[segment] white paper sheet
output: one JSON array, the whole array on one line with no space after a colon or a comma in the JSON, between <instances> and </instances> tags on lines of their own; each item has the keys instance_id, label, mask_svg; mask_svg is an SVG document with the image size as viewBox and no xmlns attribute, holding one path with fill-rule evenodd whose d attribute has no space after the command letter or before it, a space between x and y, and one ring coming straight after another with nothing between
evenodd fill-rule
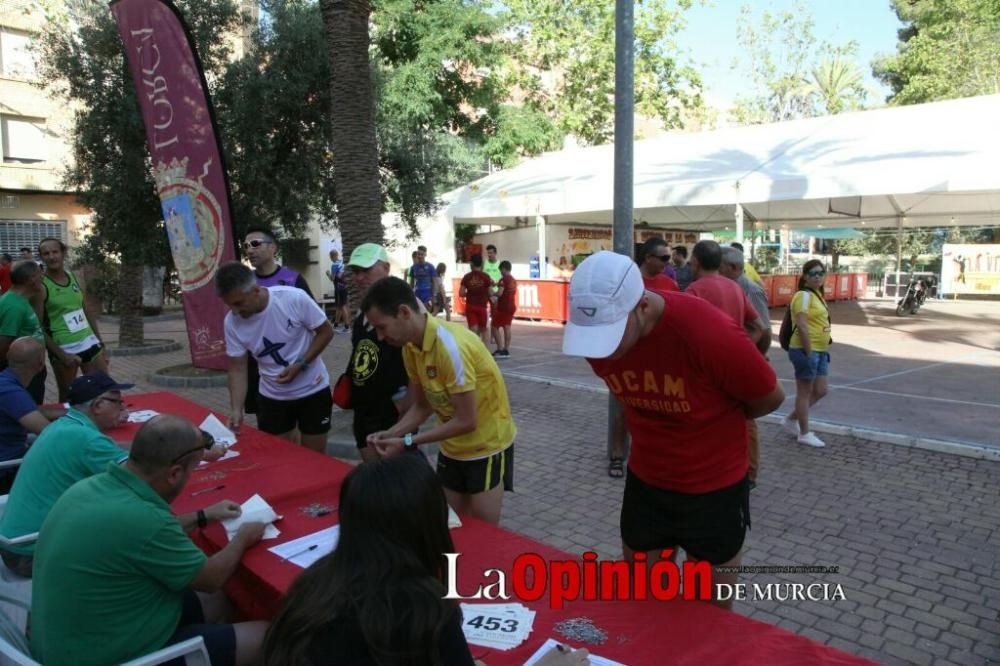
<instances>
[{"instance_id":1,"label":"white paper sheet","mask_svg":"<svg viewBox=\"0 0 1000 666\"><path fill-rule=\"evenodd\" d=\"M524 662L524 666L533 666L545 655L550 651L557 648L558 643L555 639L549 638L528 660ZM588 662L590 666L625 666L619 662L614 661L591 654L588 656Z\"/></svg>"},{"instance_id":2,"label":"white paper sheet","mask_svg":"<svg viewBox=\"0 0 1000 666\"><path fill-rule=\"evenodd\" d=\"M213 414L209 414L198 427L212 435L216 443L225 444L231 446L237 442L235 434L230 430Z\"/></svg>"},{"instance_id":3,"label":"white paper sheet","mask_svg":"<svg viewBox=\"0 0 1000 666\"><path fill-rule=\"evenodd\" d=\"M322 557L330 553L336 548L339 538L339 524L331 527L270 548L269 550L283 560L304 568L309 566Z\"/></svg>"},{"instance_id":4,"label":"white paper sheet","mask_svg":"<svg viewBox=\"0 0 1000 666\"><path fill-rule=\"evenodd\" d=\"M238 451L231 449L229 449L224 455L217 460L211 462L203 460L199 463L199 467L204 467L208 465L213 464L213 462L219 462L231 459L239 456L240 455Z\"/></svg>"},{"instance_id":5,"label":"white paper sheet","mask_svg":"<svg viewBox=\"0 0 1000 666\"><path fill-rule=\"evenodd\" d=\"M128 422L133 423L144 423L156 416L160 413L154 410L138 410L136 411L129 412L128 418Z\"/></svg>"},{"instance_id":6,"label":"white paper sheet","mask_svg":"<svg viewBox=\"0 0 1000 666\"><path fill-rule=\"evenodd\" d=\"M462 523L457 513L449 506L448 509L448 525L449 529L457 528L462 526Z\"/></svg>"},{"instance_id":7,"label":"white paper sheet","mask_svg":"<svg viewBox=\"0 0 1000 666\"><path fill-rule=\"evenodd\" d=\"M462 628L466 638L469 643L501 650L509 650L518 646L526 640L533 627L536 612L519 603L496 604L472 604L462 603L463 623Z\"/></svg>"},{"instance_id":8,"label":"white paper sheet","mask_svg":"<svg viewBox=\"0 0 1000 666\"><path fill-rule=\"evenodd\" d=\"M263 539L271 539L279 537L280 532L272 523L280 518L269 504L260 496L256 494L241 505L242 513L239 517L222 521L230 541L244 523L259 522L268 523L264 532Z\"/></svg>"}]
</instances>

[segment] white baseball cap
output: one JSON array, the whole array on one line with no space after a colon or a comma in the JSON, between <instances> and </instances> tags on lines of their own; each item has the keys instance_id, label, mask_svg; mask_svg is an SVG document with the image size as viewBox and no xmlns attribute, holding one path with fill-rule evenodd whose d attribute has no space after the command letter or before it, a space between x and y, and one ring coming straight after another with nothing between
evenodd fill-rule
<instances>
[{"instance_id":1,"label":"white baseball cap","mask_svg":"<svg viewBox=\"0 0 1000 666\"><path fill-rule=\"evenodd\" d=\"M638 266L627 256L608 251L600 251L584 260L573 273L570 284L568 302L569 316L563 340L563 354L593 358L605 358L611 355L621 343L627 323L629 313L637 306L644 292L644 286Z\"/></svg>"}]
</instances>

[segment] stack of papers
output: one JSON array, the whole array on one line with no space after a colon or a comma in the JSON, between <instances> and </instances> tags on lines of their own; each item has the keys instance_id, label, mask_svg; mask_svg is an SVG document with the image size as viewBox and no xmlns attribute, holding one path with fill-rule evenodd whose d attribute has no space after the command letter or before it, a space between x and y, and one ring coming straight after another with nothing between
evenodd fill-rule
<instances>
[{"instance_id":1,"label":"stack of papers","mask_svg":"<svg viewBox=\"0 0 1000 666\"><path fill-rule=\"evenodd\" d=\"M330 553L335 549L339 539L339 524L331 527L268 549L283 560L305 568L309 566L322 557Z\"/></svg>"},{"instance_id":2,"label":"stack of papers","mask_svg":"<svg viewBox=\"0 0 1000 666\"><path fill-rule=\"evenodd\" d=\"M198 427L212 435L216 443L232 446L236 443L236 435L230 430L213 414L209 414Z\"/></svg>"},{"instance_id":3,"label":"stack of papers","mask_svg":"<svg viewBox=\"0 0 1000 666\"><path fill-rule=\"evenodd\" d=\"M509 650L518 646L525 641L532 629L536 612L519 603L497 604L470 604L462 603L463 623L462 628L468 642L477 645L502 650Z\"/></svg>"},{"instance_id":4,"label":"stack of papers","mask_svg":"<svg viewBox=\"0 0 1000 666\"><path fill-rule=\"evenodd\" d=\"M246 523L255 522L268 523L262 539L273 539L279 536L280 532L272 523L280 518L263 498L256 494L241 505L242 512L239 517L221 521L231 541L241 526Z\"/></svg>"},{"instance_id":5,"label":"stack of papers","mask_svg":"<svg viewBox=\"0 0 1000 666\"><path fill-rule=\"evenodd\" d=\"M556 640L549 638L524 664L524 666L534 666L541 658L552 650L556 648L558 644ZM587 657L589 666L624 666L623 664L591 654Z\"/></svg>"},{"instance_id":6,"label":"stack of papers","mask_svg":"<svg viewBox=\"0 0 1000 666\"><path fill-rule=\"evenodd\" d=\"M137 411L129 412L128 418L128 422L133 423L143 423L160 414L154 410L139 410Z\"/></svg>"}]
</instances>

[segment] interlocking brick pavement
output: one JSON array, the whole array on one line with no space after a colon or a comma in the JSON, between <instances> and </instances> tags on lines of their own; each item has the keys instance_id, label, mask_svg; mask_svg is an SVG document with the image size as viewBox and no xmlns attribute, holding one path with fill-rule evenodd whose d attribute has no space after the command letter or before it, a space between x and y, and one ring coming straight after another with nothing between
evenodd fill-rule
<instances>
[{"instance_id":1,"label":"interlocking brick pavement","mask_svg":"<svg viewBox=\"0 0 1000 666\"><path fill-rule=\"evenodd\" d=\"M745 546L744 565L827 565L840 567L837 574L746 574L740 580L760 584L776 582L841 584L846 601L771 601L736 602L735 611L847 651L889 664L983 664L1000 662L1000 569L996 555L1000 546L1000 463L827 434L825 450L799 446L776 426L761 422L762 471L751 498L753 526ZM578 555L589 549L609 558L621 556L617 523L624 481L607 477L605 446L606 397L597 393L508 377L507 384L518 429L515 492L505 499L502 526ZM188 361L183 319L147 322L147 337L172 337L185 343L180 353L113 358L112 371L117 380L135 381L141 391L161 390L146 379L151 370ZM174 390L187 398L224 413L228 412L225 388ZM344 369L349 341L340 333L323 356L334 379ZM516 356L530 355L530 336L519 333L524 349L512 346ZM338 432L344 432L350 416L337 413ZM113 341L117 327L110 321L101 327Z\"/></svg>"}]
</instances>

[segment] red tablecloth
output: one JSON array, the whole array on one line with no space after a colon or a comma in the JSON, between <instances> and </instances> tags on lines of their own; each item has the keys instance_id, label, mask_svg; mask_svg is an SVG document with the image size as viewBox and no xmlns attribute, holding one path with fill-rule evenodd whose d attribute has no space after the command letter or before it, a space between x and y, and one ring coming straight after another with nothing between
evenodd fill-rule
<instances>
[{"instance_id":1,"label":"red tablecloth","mask_svg":"<svg viewBox=\"0 0 1000 666\"><path fill-rule=\"evenodd\" d=\"M595 653L630 665L680 663L854 664L867 662L786 631L701 602L616 602L574 601L557 611L549 608L547 596L538 602L521 602L537 612L532 633L519 648L506 652L470 645L473 654L491 666L523 663L548 637L563 639L553 628L556 623L569 618L587 618L609 635L604 645L585 646ZM268 548L336 524L338 513L316 518L301 511L313 503L337 504L340 483L352 467L244 426L236 448L241 456L199 468L173 506L177 513L191 512L225 498L241 502L258 492L285 518L277 524L282 533L278 539L266 541L248 551L226 590L242 613L252 619L268 619L277 611L283 593L302 569L293 564L281 562ZM482 583L485 569L497 569L507 572L508 588L513 560L522 553L537 553L547 560L572 559L569 555L528 538L464 516L462 527L451 531L457 551L462 554L458 564L459 592L469 595ZM137 408L181 415L198 424L210 411L168 392L128 396L128 402ZM195 540L207 553L215 552L227 543L220 524L195 532ZM131 440L138 426L128 424L109 433L117 441ZM194 496L193 492L224 484L223 489Z\"/></svg>"}]
</instances>

